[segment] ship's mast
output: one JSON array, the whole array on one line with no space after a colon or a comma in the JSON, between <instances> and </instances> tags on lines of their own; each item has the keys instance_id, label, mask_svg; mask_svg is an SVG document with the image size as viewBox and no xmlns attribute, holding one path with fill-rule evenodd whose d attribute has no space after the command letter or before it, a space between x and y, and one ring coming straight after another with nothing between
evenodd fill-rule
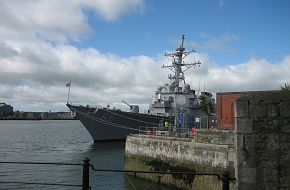
<instances>
[{"instance_id":1,"label":"ship's mast","mask_svg":"<svg viewBox=\"0 0 290 190\"><path fill-rule=\"evenodd\" d=\"M183 59L189 55L191 53L195 52L194 50L188 51L184 48L184 35L182 35L181 44L174 52L170 53L165 53L165 56L169 56L172 57L172 64L167 66L163 65L162 68L167 68L171 70L174 74L174 76L170 75L169 76L168 78L173 81L171 85L175 87L179 87L180 82L183 81L185 85L185 79L184 72L188 70L189 68L197 66L200 66L201 62L200 61L190 62L184 62ZM185 67L185 70L182 70L182 67Z\"/></svg>"}]
</instances>

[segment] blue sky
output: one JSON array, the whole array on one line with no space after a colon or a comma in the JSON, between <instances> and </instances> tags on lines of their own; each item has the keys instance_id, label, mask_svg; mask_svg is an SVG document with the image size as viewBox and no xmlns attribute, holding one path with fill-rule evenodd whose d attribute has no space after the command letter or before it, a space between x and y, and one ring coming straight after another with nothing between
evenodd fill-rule
<instances>
[{"instance_id":1,"label":"blue sky","mask_svg":"<svg viewBox=\"0 0 290 190\"><path fill-rule=\"evenodd\" d=\"M198 51L206 51L219 65L226 65L244 62L253 57L264 58L272 62L280 61L290 50L290 26L289 22L290 14L290 2L286 0L276 1L272 0L242 1L219 1L209 0L181 1L177 2L161 0L159 1L146 1L143 12L131 15L127 15L117 20L111 21L105 21L101 19L94 13L86 11L89 16L88 21L93 30L90 34L79 43L74 43L78 47L94 47L105 53L113 53L122 56L136 56L141 54L145 55L154 56L167 50L175 48L176 43L175 39L180 38L181 34L185 34L190 43L185 45L189 48L193 47ZM199 45L191 42L209 45ZM225 35L233 38L226 39Z\"/></svg>"},{"instance_id":2,"label":"blue sky","mask_svg":"<svg viewBox=\"0 0 290 190\"><path fill-rule=\"evenodd\" d=\"M190 49L194 48L198 53L197 59L202 62L201 67L190 70L186 73L186 81L194 89L199 89L199 82L208 92L227 91L278 90L282 84L290 83L290 11L290 1L286 0L230 0L185 0L173 1L157 0L68 0L64 1L54 0L41 0L37 1L23 0L0 1L0 102L5 102L13 105L15 110L46 111L66 111L67 89L64 84L72 80L71 101L76 102L82 102L94 105L111 105L122 108L122 99L133 104L138 104L145 109L149 104L153 94L157 87L169 81L167 77L170 72L160 67L171 62L163 56L164 52L173 50L179 45L181 36L185 34L185 48Z\"/></svg>"}]
</instances>

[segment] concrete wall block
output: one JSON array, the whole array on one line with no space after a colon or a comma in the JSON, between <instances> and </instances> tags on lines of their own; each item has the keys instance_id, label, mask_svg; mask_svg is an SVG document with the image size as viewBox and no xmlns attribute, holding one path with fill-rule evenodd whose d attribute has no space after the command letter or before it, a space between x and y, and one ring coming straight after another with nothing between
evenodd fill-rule
<instances>
[{"instance_id":1,"label":"concrete wall block","mask_svg":"<svg viewBox=\"0 0 290 190\"><path fill-rule=\"evenodd\" d=\"M281 177L280 178L280 188L282 189L289 190L290 188L290 176L283 176Z\"/></svg>"},{"instance_id":2,"label":"concrete wall block","mask_svg":"<svg viewBox=\"0 0 290 190\"><path fill-rule=\"evenodd\" d=\"M267 183L265 187L265 190L282 190L276 185L278 184L272 183Z\"/></svg>"},{"instance_id":3,"label":"concrete wall block","mask_svg":"<svg viewBox=\"0 0 290 190\"><path fill-rule=\"evenodd\" d=\"M266 169L265 171L266 181L269 183L271 183L272 180L272 184L273 183L277 182L277 178L278 174L277 168L271 168L267 167L269 168L264 168Z\"/></svg>"},{"instance_id":4,"label":"concrete wall block","mask_svg":"<svg viewBox=\"0 0 290 190\"><path fill-rule=\"evenodd\" d=\"M252 151L245 150L241 153L243 153L243 160L245 161L243 161L241 166L243 167L250 168L255 168L257 166L256 155L251 152Z\"/></svg>"},{"instance_id":5,"label":"concrete wall block","mask_svg":"<svg viewBox=\"0 0 290 190\"><path fill-rule=\"evenodd\" d=\"M268 131L264 130L267 128L267 123L265 119L263 118L254 118L253 125L253 132L259 134L265 133Z\"/></svg>"},{"instance_id":6,"label":"concrete wall block","mask_svg":"<svg viewBox=\"0 0 290 190\"><path fill-rule=\"evenodd\" d=\"M250 104L252 105L261 103L265 102L265 99L257 96L255 95L250 95L246 98L249 100L250 100Z\"/></svg>"},{"instance_id":7,"label":"concrete wall block","mask_svg":"<svg viewBox=\"0 0 290 190\"><path fill-rule=\"evenodd\" d=\"M278 157L280 161L282 158L279 152L279 150L258 150L255 152L250 152L249 155L253 157L254 157L256 166L259 167L275 167L277 166L277 162L276 161Z\"/></svg>"},{"instance_id":8,"label":"concrete wall block","mask_svg":"<svg viewBox=\"0 0 290 190\"><path fill-rule=\"evenodd\" d=\"M238 101L240 100L236 101L236 117L248 117L249 115L249 101Z\"/></svg>"},{"instance_id":9,"label":"concrete wall block","mask_svg":"<svg viewBox=\"0 0 290 190\"><path fill-rule=\"evenodd\" d=\"M236 162L236 166L238 167L242 167L243 165L244 159L245 161L244 157L243 152L242 153L241 151L237 153L236 158L237 158Z\"/></svg>"},{"instance_id":10,"label":"concrete wall block","mask_svg":"<svg viewBox=\"0 0 290 190\"><path fill-rule=\"evenodd\" d=\"M256 181L256 168L245 168L245 167L238 170L240 171L238 179L239 179L239 183L250 184L255 185Z\"/></svg>"},{"instance_id":11,"label":"concrete wall block","mask_svg":"<svg viewBox=\"0 0 290 190\"><path fill-rule=\"evenodd\" d=\"M267 115L266 104L261 104L261 103L259 104L255 104L253 107L253 116L256 117L266 117Z\"/></svg>"},{"instance_id":12,"label":"concrete wall block","mask_svg":"<svg viewBox=\"0 0 290 190\"><path fill-rule=\"evenodd\" d=\"M233 131L231 130L227 131L217 130L199 130L198 128L195 138L195 142L200 143L207 143L214 144L219 145L217 144L224 145L226 144L230 145L234 145Z\"/></svg>"},{"instance_id":13,"label":"concrete wall block","mask_svg":"<svg viewBox=\"0 0 290 190\"><path fill-rule=\"evenodd\" d=\"M288 120L284 118L272 117L270 118L254 118L253 125L254 125L254 129L253 131L254 133L263 134L280 134L282 129L284 128L285 131L289 130L285 127L283 127L288 125Z\"/></svg>"},{"instance_id":14,"label":"concrete wall block","mask_svg":"<svg viewBox=\"0 0 290 190\"><path fill-rule=\"evenodd\" d=\"M254 117L254 104L249 104L249 117Z\"/></svg>"},{"instance_id":15,"label":"concrete wall block","mask_svg":"<svg viewBox=\"0 0 290 190\"><path fill-rule=\"evenodd\" d=\"M262 167L272 165L270 166L275 166L276 164L277 163L272 163L273 160L269 159L271 158L271 152L269 151L260 151L255 155L258 155L257 160L256 158L257 162L257 166Z\"/></svg>"},{"instance_id":16,"label":"concrete wall block","mask_svg":"<svg viewBox=\"0 0 290 190\"><path fill-rule=\"evenodd\" d=\"M235 119L236 123L236 132L239 133L253 133L253 118L237 118Z\"/></svg>"},{"instance_id":17,"label":"concrete wall block","mask_svg":"<svg viewBox=\"0 0 290 190\"><path fill-rule=\"evenodd\" d=\"M154 167L158 169L162 166L167 171L166 167L171 167L175 172L178 165L179 169L180 170L184 171L184 168L189 168L200 173L220 173L225 170L227 170L234 174L235 149L231 148L227 145L219 145L199 143L194 143L191 141L182 141L163 138L161 139L150 137L151 138L141 137L128 136L126 141L125 160L125 169L150 170L155 170ZM206 185L208 180L204 180L198 187L202 187L199 189L217 189L212 187L207 188L203 185ZM165 184L170 185L178 184L169 178ZM221 181L217 180L213 183L217 187L221 187ZM197 186L196 185L192 186L189 183L186 189L190 189ZM187 183L185 178L180 179L180 183ZM156 182L156 178L147 178ZM194 182L196 182L196 178L194 178ZM165 181L161 181L162 184Z\"/></svg>"},{"instance_id":18,"label":"concrete wall block","mask_svg":"<svg viewBox=\"0 0 290 190\"><path fill-rule=\"evenodd\" d=\"M290 176L290 171L288 162L289 164L290 162L290 151L288 150L287 152L283 152L281 156L280 154L281 158L278 160L282 163L280 164L282 168L283 166L283 169L285 169L284 167L288 168L287 171Z\"/></svg>"},{"instance_id":19,"label":"concrete wall block","mask_svg":"<svg viewBox=\"0 0 290 190\"><path fill-rule=\"evenodd\" d=\"M228 165L232 165L233 167L235 160L236 162L237 157L236 159L236 149L234 148L229 148L228 157L228 161L232 163Z\"/></svg>"},{"instance_id":20,"label":"concrete wall block","mask_svg":"<svg viewBox=\"0 0 290 190\"><path fill-rule=\"evenodd\" d=\"M280 114L281 117L290 117L290 101L285 101L283 102L282 102L279 104Z\"/></svg>"},{"instance_id":21,"label":"concrete wall block","mask_svg":"<svg viewBox=\"0 0 290 190\"><path fill-rule=\"evenodd\" d=\"M266 120L269 128L279 128L280 124L280 123L279 119L273 118L267 118Z\"/></svg>"},{"instance_id":22,"label":"concrete wall block","mask_svg":"<svg viewBox=\"0 0 290 190\"><path fill-rule=\"evenodd\" d=\"M158 158L162 160L175 160L182 163L187 162L193 163L197 164L208 165L212 167L220 167L225 168L229 167L229 159L234 161L233 154L228 154L229 149L229 145L220 145L208 144L196 143L180 141L171 141L164 139L163 140L159 139L135 137L128 136L126 144L126 154L137 155L141 155L150 157L154 158Z\"/></svg>"},{"instance_id":23,"label":"concrete wall block","mask_svg":"<svg viewBox=\"0 0 290 190\"><path fill-rule=\"evenodd\" d=\"M282 126L281 133L287 133L289 136L290 132L290 121L288 120L287 119L287 124L286 124Z\"/></svg>"},{"instance_id":24,"label":"concrete wall block","mask_svg":"<svg viewBox=\"0 0 290 190\"><path fill-rule=\"evenodd\" d=\"M257 185L258 184L253 184L243 183L239 182L237 186L238 187L237 190L257 190L257 187L256 189Z\"/></svg>"},{"instance_id":25,"label":"concrete wall block","mask_svg":"<svg viewBox=\"0 0 290 190\"><path fill-rule=\"evenodd\" d=\"M277 137L279 136L270 135L274 137L271 138L271 136L268 140L268 141L265 142L266 146L266 147L265 151L276 152L274 151L280 150L280 146L279 139Z\"/></svg>"},{"instance_id":26,"label":"concrete wall block","mask_svg":"<svg viewBox=\"0 0 290 190\"><path fill-rule=\"evenodd\" d=\"M279 133L278 139L279 137L279 141L282 145L283 144L285 143L286 144L290 143L290 134L286 133L281 133L280 135Z\"/></svg>"},{"instance_id":27,"label":"concrete wall block","mask_svg":"<svg viewBox=\"0 0 290 190\"><path fill-rule=\"evenodd\" d=\"M290 168L289 164L286 165L281 167L281 170L280 175L286 177L290 177ZM290 184L290 181L289 182Z\"/></svg>"},{"instance_id":28,"label":"concrete wall block","mask_svg":"<svg viewBox=\"0 0 290 190\"><path fill-rule=\"evenodd\" d=\"M284 170L285 168L288 174L289 173L290 175L290 169L288 165L289 162L290 164L290 150L289 148L287 152L283 152L283 150L281 150L282 154L280 155L280 159L279 159L282 164L281 164ZM286 169L287 168L289 169Z\"/></svg>"},{"instance_id":29,"label":"concrete wall block","mask_svg":"<svg viewBox=\"0 0 290 190\"><path fill-rule=\"evenodd\" d=\"M241 134L236 134L236 139L237 143L236 146L237 152L239 152L243 150L243 142L244 134L240 133Z\"/></svg>"},{"instance_id":30,"label":"concrete wall block","mask_svg":"<svg viewBox=\"0 0 290 190\"><path fill-rule=\"evenodd\" d=\"M267 116L271 117L275 117L279 115L279 105L275 104L268 104L267 107Z\"/></svg>"},{"instance_id":31,"label":"concrete wall block","mask_svg":"<svg viewBox=\"0 0 290 190\"><path fill-rule=\"evenodd\" d=\"M275 92L250 93L245 97L241 97L239 101L245 100L249 101L248 110L249 112L248 118L238 118L236 120L236 145L237 153L236 170L236 174L238 177L238 190L243 189L247 190L258 189L275 190L290 189L290 169L289 165L290 161L290 96L274 91ZM244 142L242 133L246 133L246 141ZM243 147L248 151L248 155L243 153L244 151ZM246 127L251 126L253 123L252 130ZM250 117L253 118L252 124L249 118ZM247 137L252 134L254 138ZM250 180L254 178L254 182ZM245 157L249 157L246 160Z\"/></svg>"},{"instance_id":32,"label":"concrete wall block","mask_svg":"<svg viewBox=\"0 0 290 190\"><path fill-rule=\"evenodd\" d=\"M279 150L281 150L283 154L288 154L286 155L290 156L290 143L288 142L289 143L285 143L281 144L281 149ZM290 160L289 161L290 163Z\"/></svg>"},{"instance_id":33,"label":"concrete wall block","mask_svg":"<svg viewBox=\"0 0 290 190\"><path fill-rule=\"evenodd\" d=\"M277 164L276 160L277 159L273 160L262 158L263 155L259 155L259 159L257 159L257 167L261 167L274 168L278 167L278 162Z\"/></svg>"}]
</instances>

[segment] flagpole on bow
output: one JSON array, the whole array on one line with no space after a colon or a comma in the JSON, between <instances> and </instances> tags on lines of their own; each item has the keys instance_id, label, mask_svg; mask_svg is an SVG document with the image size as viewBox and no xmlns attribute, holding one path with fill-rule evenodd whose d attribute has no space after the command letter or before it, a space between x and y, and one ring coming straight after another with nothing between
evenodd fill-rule
<instances>
[{"instance_id":1,"label":"flagpole on bow","mask_svg":"<svg viewBox=\"0 0 290 190\"><path fill-rule=\"evenodd\" d=\"M70 91L71 85L71 81L65 85L67 86L65 87L68 87L68 96L67 103L69 103Z\"/></svg>"}]
</instances>

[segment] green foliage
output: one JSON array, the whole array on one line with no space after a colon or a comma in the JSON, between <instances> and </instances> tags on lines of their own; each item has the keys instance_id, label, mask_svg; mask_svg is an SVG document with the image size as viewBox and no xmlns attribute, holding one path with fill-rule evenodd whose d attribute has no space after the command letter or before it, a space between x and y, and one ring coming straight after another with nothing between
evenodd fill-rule
<instances>
[{"instance_id":1,"label":"green foliage","mask_svg":"<svg viewBox=\"0 0 290 190\"><path fill-rule=\"evenodd\" d=\"M290 84L289 83L285 83L284 86L280 86L282 91L286 93L290 93Z\"/></svg>"},{"instance_id":2,"label":"green foliage","mask_svg":"<svg viewBox=\"0 0 290 190\"><path fill-rule=\"evenodd\" d=\"M199 97L200 101L200 106L201 110L205 111L208 115L211 113L213 113L215 106L214 102L209 98L205 97L207 96L202 95Z\"/></svg>"}]
</instances>

